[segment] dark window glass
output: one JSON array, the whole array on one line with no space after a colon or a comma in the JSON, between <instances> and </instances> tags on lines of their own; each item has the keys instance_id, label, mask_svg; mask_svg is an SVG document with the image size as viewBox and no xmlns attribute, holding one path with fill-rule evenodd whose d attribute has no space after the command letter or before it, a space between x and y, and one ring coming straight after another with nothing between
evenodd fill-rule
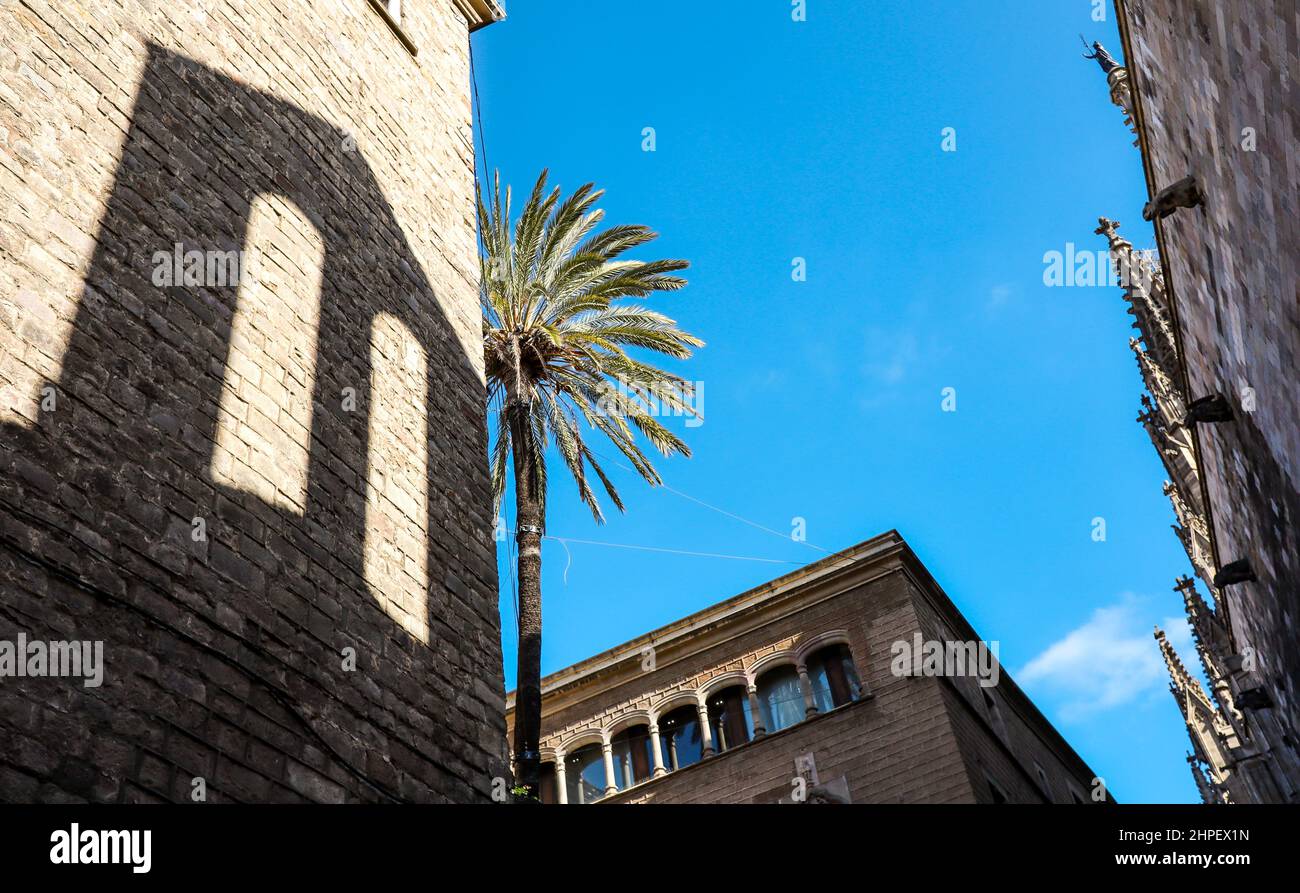
<instances>
[{"instance_id":1,"label":"dark window glass","mask_svg":"<svg viewBox=\"0 0 1300 893\"><path fill-rule=\"evenodd\" d=\"M624 790L651 777L652 767L651 745L648 725L642 725L629 728L613 736L611 742L614 763L615 783L619 790Z\"/></svg>"},{"instance_id":2,"label":"dark window glass","mask_svg":"<svg viewBox=\"0 0 1300 893\"><path fill-rule=\"evenodd\" d=\"M697 708L693 705L687 705L673 710L667 714L661 716L658 723L663 765L669 771L685 767L700 761L703 755L703 750Z\"/></svg>"},{"instance_id":3,"label":"dark window glass","mask_svg":"<svg viewBox=\"0 0 1300 893\"><path fill-rule=\"evenodd\" d=\"M742 686L734 686L715 694L709 699L708 712L711 732L715 750L720 752L736 747L749 741L752 733L752 721L750 715L750 707L746 688Z\"/></svg>"},{"instance_id":4,"label":"dark window glass","mask_svg":"<svg viewBox=\"0 0 1300 893\"><path fill-rule=\"evenodd\" d=\"M757 681L757 691L764 728L770 733L793 725L803 720L806 712L802 689L796 667L787 665L766 672Z\"/></svg>"},{"instance_id":5,"label":"dark window glass","mask_svg":"<svg viewBox=\"0 0 1300 893\"><path fill-rule=\"evenodd\" d=\"M814 703L819 711L825 712L858 699L861 689L855 665L848 647L843 644L835 644L819 650L808 660L807 667L813 691Z\"/></svg>"},{"instance_id":6,"label":"dark window glass","mask_svg":"<svg viewBox=\"0 0 1300 893\"><path fill-rule=\"evenodd\" d=\"M600 744L590 744L566 756L566 783L568 804L590 803L604 796L605 786L605 777L602 748Z\"/></svg>"}]
</instances>

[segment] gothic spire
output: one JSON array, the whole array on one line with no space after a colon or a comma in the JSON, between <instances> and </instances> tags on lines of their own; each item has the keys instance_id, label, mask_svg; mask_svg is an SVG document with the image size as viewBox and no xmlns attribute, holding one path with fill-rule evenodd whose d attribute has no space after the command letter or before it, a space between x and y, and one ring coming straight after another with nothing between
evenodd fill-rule
<instances>
[{"instance_id":1,"label":"gothic spire","mask_svg":"<svg viewBox=\"0 0 1300 893\"><path fill-rule=\"evenodd\" d=\"M1244 738L1240 713L1236 708L1229 683L1226 659L1232 652L1231 640L1226 627L1216 610L1207 603L1197 590L1193 579L1185 576L1177 580L1174 589L1182 594L1191 633L1205 676L1209 680L1214 698L1223 719L1231 725L1239 740Z\"/></svg>"},{"instance_id":2,"label":"gothic spire","mask_svg":"<svg viewBox=\"0 0 1300 893\"><path fill-rule=\"evenodd\" d=\"M1096 233L1107 237L1111 257L1137 330L1149 356L1170 381L1176 381L1181 362L1177 350L1173 327L1170 319L1163 275L1158 263L1153 261L1152 252L1137 251L1130 242L1118 233L1120 223L1101 216Z\"/></svg>"},{"instance_id":3,"label":"gothic spire","mask_svg":"<svg viewBox=\"0 0 1300 893\"><path fill-rule=\"evenodd\" d=\"M1185 499L1191 493L1190 505L1200 512L1199 492L1199 471L1196 461L1195 451L1189 430L1181 424L1169 424L1148 395L1142 394L1140 398L1142 409L1137 418L1147 432L1171 478L1177 485Z\"/></svg>"},{"instance_id":4,"label":"gothic spire","mask_svg":"<svg viewBox=\"0 0 1300 893\"><path fill-rule=\"evenodd\" d=\"M1170 689L1184 717L1196 759L1208 767L1208 779L1216 785L1222 786L1231 773L1231 751L1239 745L1238 731L1222 714L1199 682L1187 669L1163 631L1157 625L1155 635L1171 680Z\"/></svg>"},{"instance_id":5,"label":"gothic spire","mask_svg":"<svg viewBox=\"0 0 1300 893\"><path fill-rule=\"evenodd\" d=\"M1138 339L1130 337L1129 345L1136 358L1143 381L1165 419L1167 425L1180 424L1186 415L1186 402L1180 388L1174 379L1151 358Z\"/></svg>"},{"instance_id":6,"label":"gothic spire","mask_svg":"<svg viewBox=\"0 0 1300 893\"><path fill-rule=\"evenodd\" d=\"M1154 633L1171 679L1171 690L1183 708L1184 716L1188 712L1184 702L1184 695L1189 696L1209 706L1210 700L1197 679L1189 673L1163 630L1157 625Z\"/></svg>"},{"instance_id":7,"label":"gothic spire","mask_svg":"<svg viewBox=\"0 0 1300 893\"><path fill-rule=\"evenodd\" d=\"M1177 522L1173 529L1181 542L1195 571L1209 589L1217 606L1219 595L1213 584L1214 577L1218 570L1215 564L1208 523L1196 506L1190 503L1178 485L1166 480L1162 490L1170 500Z\"/></svg>"},{"instance_id":8,"label":"gothic spire","mask_svg":"<svg viewBox=\"0 0 1300 893\"><path fill-rule=\"evenodd\" d=\"M1192 753L1188 753L1186 758L1194 778L1195 783L1203 803L1209 805L1230 802L1226 793L1208 777L1201 761Z\"/></svg>"}]
</instances>

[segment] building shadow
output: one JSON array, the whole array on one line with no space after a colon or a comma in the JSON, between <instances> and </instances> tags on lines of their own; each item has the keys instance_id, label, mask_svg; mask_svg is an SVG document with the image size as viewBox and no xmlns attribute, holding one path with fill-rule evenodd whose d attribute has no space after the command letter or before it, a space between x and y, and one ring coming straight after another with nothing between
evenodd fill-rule
<instances>
[{"instance_id":1,"label":"building shadow","mask_svg":"<svg viewBox=\"0 0 1300 893\"><path fill-rule=\"evenodd\" d=\"M0 800L187 801L203 786L209 801L485 801L505 768L502 674L487 469L483 387L371 168L344 131L306 111L158 46L151 45L57 382L42 391L56 402L32 427L5 423L0 434L0 640L103 640L105 677L97 689L70 678L8 678L0 683ZM305 508L296 513L214 480L211 470L238 287L154 286L152 254L184 247L223 251L244 249L254 200L279 195L311 222L324 246ZM371 325L378 313L393 316L417 339L427 359L428 645L389 616L363 576L370 439ZM341 408L346 387L357 393L355 412ZM195 518L203 519L206 537L195 539Z\"/></svg>"}]
</instances>

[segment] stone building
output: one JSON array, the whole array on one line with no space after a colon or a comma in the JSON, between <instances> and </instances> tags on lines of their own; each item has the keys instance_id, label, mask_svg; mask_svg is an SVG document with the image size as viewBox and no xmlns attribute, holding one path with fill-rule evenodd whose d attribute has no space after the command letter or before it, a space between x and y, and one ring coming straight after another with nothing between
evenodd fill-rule
<instances>
[{"instance_id":1,"label":"stone building","mask_svg":"<svg viewBox=\"0 0 1300 893\"><path fill-rule=\"evenodd\" d=\"M1143 215L1154 224L1157 259L1144 257L1104 217L1097 232L1107 238L1139 336L1131 341L1146 388L1139 417L1168 470L1164 487L1194 576L1176 580L1210 692L1186 668L1160 630L1155 634L1171 674L1171 688L1187 721L1193 747L1188 759L1205 802L1300 802L1300 627L1300 371L1300 106L1299 13L1296 0L1212 3L1177 0L1116 0L1125 63L1100 55L1110 92L1138 139L1150 199Z\"/></svg>"},{"instance_id":2,"label":"stone building","mask_svg":"<svg viewBox=\"0 0 1300 893\"><path fill-rule=\"evenodd\" d=\"M543 680L543 801L552 803L1033 802L1083 803L1110 798L1100 781L996 662L996 646L987 649L897 532L889 532L552 674Z\"/></svg>"},{"instance_id":3,"label":"stone building","mask_svg":"<svg viewBox=\"0 0 1300 893\"><path fill-rule=\"evenodd\" d=\"M495 0L71 0L25 0L0 4L0 675L0 801L486 802L505 770L504 700L489 494L475 239L468 32L503 15ZM59 668L36 656L64 648Z\"/></svg>"}]
</instances>

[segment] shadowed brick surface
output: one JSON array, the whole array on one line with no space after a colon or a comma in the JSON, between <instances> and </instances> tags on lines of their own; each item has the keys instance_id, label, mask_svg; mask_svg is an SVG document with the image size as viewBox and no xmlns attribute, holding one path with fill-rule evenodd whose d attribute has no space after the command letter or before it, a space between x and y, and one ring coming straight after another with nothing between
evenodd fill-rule
<instances>
[{"instance_id":1,"label":"shadowed brick surface","mask_svg":"<svg viewBox=\"0 0 1300 893\"><path fill-rule=\"evenodd\" d=\"M105 683L93 689L72 678L0 679L0 801L188 801L195 777L204 778L209 801L485 801L505 767L502 676L488 488L473 219L467 21L452 0L409 3L403 26L420 51L414 58L367 3L276 0L59 3L23 0L0 9L0 638L103 640ZM177 244L203 251L258 250L263 263L250 285L156 285L154 255Z\"/></svg>"},{"instance_id":2,"label":"shadowed brick surface","mask_svg":"<svg viewBox=\"0 0 1300 893\"><path fill-rule=\"evenodd\" d=\"M1200 440L1221 563L1249 557L1260 581L1232 587L1228 599L1239 650L1253 648L1293 723L1300 707L1300 626L1300 424L1300 176L1300 8L1294 0L1258 0L1248 3L1213 3L1178 0L1126 0L1133 48L1129 68L1136 72L1157 190L1193 173L1207 196L1204 209L1180 211L1163 221L1165 258L1172 277L1192 397L1222 392L1236 408L1236 422L1200 426ZM1253 389L1256 409L1242 411L1245 388Z\"/></svg>"}]
</instances>

